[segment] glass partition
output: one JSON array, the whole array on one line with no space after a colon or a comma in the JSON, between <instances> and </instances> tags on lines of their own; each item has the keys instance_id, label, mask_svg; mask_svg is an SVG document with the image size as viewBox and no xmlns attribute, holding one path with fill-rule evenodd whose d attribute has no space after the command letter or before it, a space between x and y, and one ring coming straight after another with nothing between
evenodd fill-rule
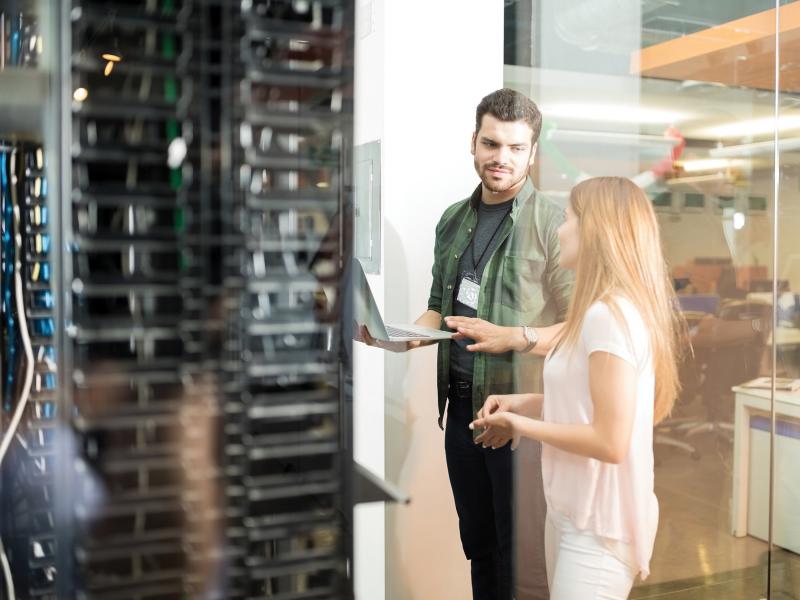
<instances>
[{"instance_id":1,"label":"glass partition","mask_svg":"<svg viewBox=\"0 0 800 600\"><path fill-rule=\"evenodd\" d=\"M660 505L660 519L649 579L636 583L631 598L771 598L794 597L793 574L800 563L792 547L800 541L795 513L797 486L791 471L797 415L791 391L772 391L773 377L797 378L796 291L800 286L792 256L796 225L792 199L798 193L793 165L796 100L794 96L791 27L796 3L787 3L782 12L780 86L776 87L774 2L561 2L513 2L506 10L506 84L536 100L545 116L534 178L542 192L565 203L573 184L591 175L628 176L646 190L658 215L666 258L688 330L681 367L682 393L671 416L655 428L656 492ZM780 181L776 187L775 132L780 136ZM520 26L520 18L532 24L528 29ZM772 251L779 244L777 265ZM777 312L773 308L777 283Z\"/></svg>"},{"instance_id":2,"label":"glass partition","mask_svg":"<svg viewBox=\"0 0 800 600\"><path fill-rule=\"evenodd\" d=\"M800 457L800 252L797 234L800 166L800 100L796 61L800 2L765 0L506 0L502 7L502 39L498 39L499 8L463 3L456 29L452 12L437 5L422 15L415 7L373 0L357 3L355 126L356 244L373 302L387 323L410 324L430 307L431 282L448 275L432 307L448 317L458 300L456 275L474 230L442 232L441 216L476 190L481 163L471 142L477 103L489 92L507 86L536 102L544 120L529 175L537 193L563 211L575 184L593 176L627 176L646 192L656 214L669 274L686 327L680 343L680 394L670 417L654 426L655 488L661 514L648 578L636 582L630 598L769 600L797 597L800 587L800 484L794 471ZM364 466L407 492L413 503L358 510L355 531L356 556L375 567L355 587L364 597L460 599L471 595L470 557L447 438L454 393L450 345L408 353L354 345L354 455ZM548 597L543 555L541 459L529 444L518 449L513 460L514 598L535 600ZM505 308L519 308L543 281L536 274L523 280L531 261L513 243L499 242L494 268L524 277L501 285ZM499 392L540 392L537 366ZM547 325L555 321L520 322L515 313L476 309L481 316L498 315L505 326ZM434 132L438 151L423 157L419 132ZM483 390L461 400L475 408ZM486 373L466 375L474 387ZM413 45L404 34L415 30ZM502 52L502 71L494 70Z\"/></svg>"}]
</instances>

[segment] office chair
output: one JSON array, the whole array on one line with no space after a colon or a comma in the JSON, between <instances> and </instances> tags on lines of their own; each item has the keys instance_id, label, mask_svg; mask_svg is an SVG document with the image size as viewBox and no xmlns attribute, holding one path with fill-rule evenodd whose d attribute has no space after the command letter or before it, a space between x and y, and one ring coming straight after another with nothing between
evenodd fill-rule
<instances>
[{"instance_id":1,"label":"office chair","mask_svg":"<svg viewBox=\"0 0 800 600\"><path fill-rule=\"evenodd\" d=\"M682 428L688 424L697 425L697 418L690 416L676 416L665 419L655 427L653 440L656 445L675 447L686 452L695 460L699 459L700 455L696 447L687 441ZM690 404L698 394L699 374L693 353L688 350L679 363L679 378L681 385L681 393L675 404L675 410L679 412L682 405Z\"/></svg>"},{"instance_id":2,"label":"office chair","mask_svg":"<svg viewBox=\"0 0 800 600\"><path fill-rule=\"evenodd\" d=\"M772 316L772 306L768 304L740 301L725 303L720 309L718 329L722 332L709 345L695 346L696 363L699 370L699 381L698 390L707 414L706 420L686 423L679 426L688 439L701 433L711 433L730 443L733 437L733 393L731 388L754 378L760 375L762 362L771 330Z\"/></svg>"}]
</instances>

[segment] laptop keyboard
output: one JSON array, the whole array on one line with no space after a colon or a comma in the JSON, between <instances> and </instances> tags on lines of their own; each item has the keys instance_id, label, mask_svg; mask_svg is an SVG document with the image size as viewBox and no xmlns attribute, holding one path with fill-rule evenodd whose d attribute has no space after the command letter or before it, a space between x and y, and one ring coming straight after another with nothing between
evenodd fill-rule
<instances>
[{"instance_id":1,"label":"laptop keyboard","mask_svg":"<svg viewBox=\"0 0 800 600\"><path fill-rule=\"evenodd\" d=\"M386 325L387 334L391 337L415 338L419 339L423 339L430 338L431 336L423 334L417 332L413 332Z\"/></svg>"}]
</instances>

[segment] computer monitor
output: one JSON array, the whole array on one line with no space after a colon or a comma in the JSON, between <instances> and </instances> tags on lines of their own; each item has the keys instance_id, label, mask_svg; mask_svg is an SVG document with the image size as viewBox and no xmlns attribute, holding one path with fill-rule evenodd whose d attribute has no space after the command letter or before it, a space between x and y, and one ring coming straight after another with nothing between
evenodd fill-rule
<instances>
[{"instance_id":1,"label":"computer monitor","mask_svg":"<svg viewBox=\"0 0 800 600\"><path fill-rule=\"evenodd\" d=\"M704 294L689 294L685 295L678 295L678 300L680 308L683 312L699 312L712 314L716 314L720 303L720 298L718 295Z\"/></svg>"}]
</instances>

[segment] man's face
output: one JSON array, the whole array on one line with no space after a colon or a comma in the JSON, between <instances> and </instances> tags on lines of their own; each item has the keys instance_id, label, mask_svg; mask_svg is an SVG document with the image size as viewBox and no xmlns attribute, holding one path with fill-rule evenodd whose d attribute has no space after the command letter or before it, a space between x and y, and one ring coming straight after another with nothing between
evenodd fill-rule
<instances>
[{"instance_id":1,"label":"man's face","mask_svg":"<svg viewBox=\"0 0 800 600\"><path fill-rule=\"evenodd\" d=\"M521 187L535 158L536 145L532 143L533 130L527 122L521 120L512 122L501 121L488 113L482 117L481 129L473 135L471 151L474 157L474 163L476 171L486 188L492 192L500 193Z\"/></svg>"}]
</instances>

